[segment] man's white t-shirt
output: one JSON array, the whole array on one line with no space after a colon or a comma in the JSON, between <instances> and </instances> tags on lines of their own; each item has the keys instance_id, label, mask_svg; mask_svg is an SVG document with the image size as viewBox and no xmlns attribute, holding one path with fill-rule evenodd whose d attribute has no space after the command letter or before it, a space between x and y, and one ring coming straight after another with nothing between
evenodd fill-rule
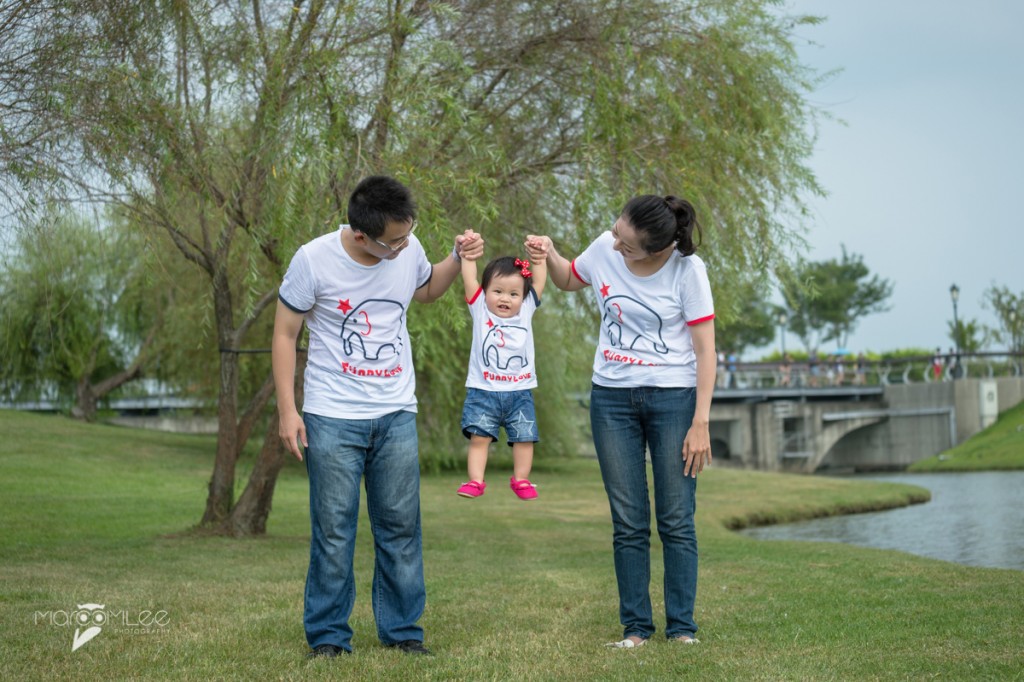
<instances>
[{"instance_id":1,"label":"man's white t-shirt","mask_svg":"<svg viewBox=\"0 0 1024 682\"><path fill-rule=\"evenodd\" d=\"M331 418L371 419L402 410L416 412L415 377L407 323L408 307L416 290L430 280L432 267L418 239L410 234L410 244L395 258L367 266L354 261L341 244L341 231L349 228L344 224L340 230L317 238L301 247L292 259L279 291L280 300L293 311L304 315L310 333L302 411Z\"/></svg>"},{"instance_id":2,"label":"man's white t-shirt","mask_svg":"<svg viewBox=\"0 0 1024 682\"><path fill-rule=\"evenodd\" d=\"M468 303L472 318L473 336L466 387L503 392L531 389L537 387L532 320L539 303L533 288L524 299L519 314L508 319L492 314L487 308L482 287Z\"/></svg>"},{"instance_id":3,"label":"man's white t-shirt","mask_svg":"<svg viewBox=\"0 0 1024 682\"><path fill-rule=\"evenodd\" d=\"M714 319L714 307L705 265L697 255L685 257L675 250L665 264L653 275L641 278L629 271L622 256L613 249L614 238L609 230L600 236L572 262L572 271L577 278L592 287L601 316L601 326L593 369L593 383L607 387L696 387L696 361L689 326Z\"/></svg>"}]
</instances>

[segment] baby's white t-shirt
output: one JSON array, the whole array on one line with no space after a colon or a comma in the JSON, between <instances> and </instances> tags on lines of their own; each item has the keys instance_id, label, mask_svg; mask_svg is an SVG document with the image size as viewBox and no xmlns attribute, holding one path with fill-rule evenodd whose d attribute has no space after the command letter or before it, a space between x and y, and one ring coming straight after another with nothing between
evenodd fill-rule
<instances>
[{"instance_id":1,"label":"baby's white t-shirt","mask_svg":"<svg viewBox=\"0 0 1024 682\"><path fill-rule=\"evenodd\" d=\"M513 391L537 388L537 380L534 350L532 319L540 303L533 289L524 298L519 313L511 318L503 318L493 314L487 308L482 287L467 303L472 316L473 336L466 387L494 391Z\"/></svg>"}]
</instances>

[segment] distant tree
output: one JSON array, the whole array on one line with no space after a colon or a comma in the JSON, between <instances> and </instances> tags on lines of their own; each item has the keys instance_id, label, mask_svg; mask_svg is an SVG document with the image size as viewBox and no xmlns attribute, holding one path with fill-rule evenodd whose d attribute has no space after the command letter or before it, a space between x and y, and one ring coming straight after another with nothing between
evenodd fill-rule
<instances>
[{"instance_id":1,"label":"distant tree","mask_svg":"<svg viewBox=\"0 0 1024 682\"><path fill-rule=\"evenodd\" d=\"M80 216L47 212L32 229L19 230L12 250L5 254L0 272L0 358L0 389L8 401L53 398L71 405L72 416L90 421L95 418L99 401L114 390L140 376L159 327L162 308L159 292L150 287L143 245L135 235L93 223Z\"/></svg>"},{"instance_id":2,"label":"distant tree","mask_svg":"<svg viewBox=\"0 0 1024 682\"><path fill-rule=\"evenodd\" d=\"M722 301L716 300L716 306L720 308L716 313L715 338L717 348L732 351L741 356L746 349L762 346L770 342L777 333L776 308L768 302L764 294L765 288L751 282L738 288L729 298L736 308L728 308L721 310Z\"/></svg>"},{"instance_id":3,"label":"distant tree","mask_svg":"<svg viewBox=\"0 0 1024 682\"><path fill-rule=\"evenodd\" d=\"M961 352L968 353L978 352L982 348L983 344L984 330L981 324L976 320L970 320L958 319L956 325L951 321L948 322L948 338L952 341L954 348L958 348Z\"/></svg>"},{"instance_id":4,"label":"distant tree","mask_svg":"<svg viewBox=\"0 0 1024 682\"><path fill-rule=\"evenodd\" d=\"M847 346L849 334L855 329L860 319L870 314L887 310L886 300L892 295L893 285L889 280L871 274L860 255L848 253L843 245L841 258L814 262L801 261L782 278L782 293L790 313L790 327L801 339L808 349L817 349L820 344L835 340L839 346Z\"/></svg>"},{"instance_id":5,"label":"distant tree","mask_svg":"<svg viewBox=\"0 0 1024 682\"><path fill-rule=\"evenodd\" d=\"M999 322L999 327L986 329L994 340L1005 348L1015 352L1024 351L1024 292L1014 293L1006 286L993 286L984 292L983 299L983 306L991 308L995 313Z\"/></svg>"}]
</instances>

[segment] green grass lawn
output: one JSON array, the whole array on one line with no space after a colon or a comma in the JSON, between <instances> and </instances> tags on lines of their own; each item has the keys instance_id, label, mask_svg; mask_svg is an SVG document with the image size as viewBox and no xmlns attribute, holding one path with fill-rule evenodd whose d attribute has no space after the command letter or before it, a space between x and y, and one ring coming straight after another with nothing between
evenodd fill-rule
<instances>
[{"instance_id":1,"label":"green grass lawn","mask_svg":"<svg viewBox=\"0 0 1024 682\"><path fill-rule=\"evenodd\" d=\"M406 657L378 645L370 605L372 539L363 516L356 559L358 597L353 617L355 655L341 659L306 662L301 610L308 551L307 492L303 468L290 464L281 475L267 537L250 541L188 534L201 514L212 463L212 441L206 437L162 434L0 411L0 653L1 679L138 679L593 680L1019 679L1023 678L1024 574L1018 571L972 568L903 554L830 543L765 542L742 537L727 529L754 523L903 504L922 495L909 486L711 469L699 478L698 511L701 569L697 608L701 645L681 648L658 636L646 647L626 652L601 646L621 636L610 547L610 522L596 463L586 459L543 462L534 471L540 500L524 504L501 483L510 473L492 466L493 487L478 501L455 496L460 474L424 478L422 492L428 604L422 623L435 657ZM167 613L165 626L146 628L108 622L96 638L72 653L74 626L62 624L60 616L87 602L100 604L137 624L143 611ZM655 540L652 582L656 616L663 617L659 544Z\"/></svg>"},{"instance_id":2,"label":"green grass lawn","mask_svg":"<svg viewBox=\"0 0 1024 682\"><path fill-rule=\"evenodd\" d=\"M998 421L960 445L935 456L914 463L908 470L914 472L969 471L986 470L1009 470L1024 469L1024 401L999 416Z\"/></svg>"}]
</instances>

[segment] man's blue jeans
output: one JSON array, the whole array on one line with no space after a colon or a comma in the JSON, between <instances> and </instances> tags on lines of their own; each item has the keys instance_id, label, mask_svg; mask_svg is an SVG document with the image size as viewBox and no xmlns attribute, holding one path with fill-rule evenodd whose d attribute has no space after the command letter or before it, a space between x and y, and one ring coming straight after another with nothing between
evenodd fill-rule
<instances>
[{"instance_id":1,"label":"man's blue jeans","mask_svg":"<svg viewBox=\"0 0 1024 682\"><path fill-rule=\"evenodd\" d=\"M666 614L666 636L670 638L697 633L697 626L693 618L697 579L697 541L694 522L696 479L683 474L682 444L694 416L696 392L695 388L608 388L593 385L591 396L591 421L593 436L612 516L614 559L624 636L651 637L655 631L650 596L650 509L645 450L650 449L653 476L656 520L664 557L664 590Z\"/></svg>"},{"instance_id":2,"label":"man's blue jeans","mask_svg":"<svg viewBox=\"0 0 1024 682\"><path fill-rule=\"evenodd\" d=\"M419 491L418 443L415 413L400 411L376 419L348 420L304 414L308 445L305 456L310 488L311 544L305 595L304 623L308 644L313 648L329 643L351 651L352 630L348 623L355 599L353 560L360 501L360 481L365 477L368 513L375 546L375 564L372 588L372 603L379 638L386 646L407 640L423 640L423 630L417 623L425 608L425 597Z\"/></svg>"}]
</instances>

